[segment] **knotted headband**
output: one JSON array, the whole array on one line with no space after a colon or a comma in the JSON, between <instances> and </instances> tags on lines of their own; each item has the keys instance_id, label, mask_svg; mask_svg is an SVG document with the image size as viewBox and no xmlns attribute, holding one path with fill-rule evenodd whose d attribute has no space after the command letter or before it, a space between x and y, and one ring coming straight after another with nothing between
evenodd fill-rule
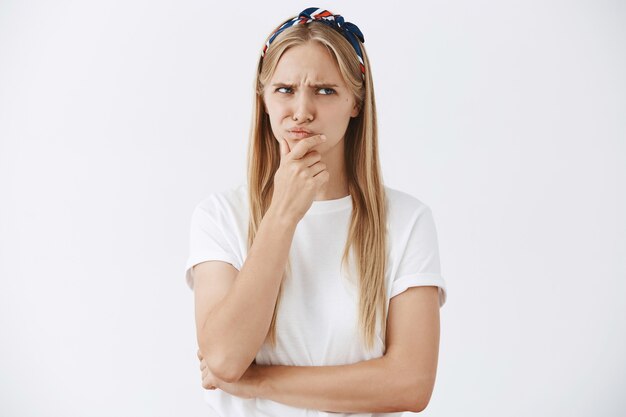
<instances>
[{"instance_id":1,"label":"knotted headband","mask_svg":"<svg viewBox=\"0 0 626 417\"><path fill-rule=\"evenodd\" d=\"M290 27L297 24L306 24L313 21L317 21L325 24L340 32L350 43L358 56L362 77L364 80L365 68L361 49L358 40L364 44L364 36L358 27L354 24L350 22L345 22L343 17L338 14L334 14L327 10L321 9L315 7L311 7L304 10L296 17L282 24L270 37L264 46L261 54L262 58L272 42L281 32Z\"/></svg>"}]
</instances>

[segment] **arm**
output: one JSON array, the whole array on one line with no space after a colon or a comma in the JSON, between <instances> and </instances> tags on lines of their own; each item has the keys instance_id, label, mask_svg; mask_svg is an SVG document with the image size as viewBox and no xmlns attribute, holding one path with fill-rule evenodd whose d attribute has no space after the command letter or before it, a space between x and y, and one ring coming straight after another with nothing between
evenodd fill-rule
<instances>
[{"instance_id":1,"label":"arm","mask_svg":"<svg viewBox=\"0 0 626 417\"><path fill-rule=\"evenodd\" d=\"M409 398L413 386L412 377L406 371L402 372L400 368L388 358L382 357L347 365L329 366L256 366L257 389L256 396L296 407L321 410L329 412L358 413L386 413L408 411L413 411L416 405L412 404Z\"/></svg>"},{"instance_id":2,"label":"arm","mask_svg":"<svg viewBox=\"0 0 626 417\"><path fill-rule=\"evenodd\" d=\"M198 344L201 352L212 372L219 378L228 382L236 382L250 365L265 339L271 322L280 285L297 223L277 214L270 208L262 220L247 257L233 284L221 301L200 319L198 326Z\"/></svg>"},{"instance_id":3,"label":"arm","mask_svg":"<svg viewBox=\"0 0 626 417\"><path fill-rule=\"evenodd\" d=\"M383 357L347 365L333 366L253 366L242 379L242 384L252 387L252 396L268 399L296 407L322 410L330 412L362 413L369 412L395 412L404 411L421 412L426 408L433 390L437 368L439 341L439 307L437 287L432 286L412 287L391 299L390 304L386 339L387 349Z\"/></svg>"}]
</instances>

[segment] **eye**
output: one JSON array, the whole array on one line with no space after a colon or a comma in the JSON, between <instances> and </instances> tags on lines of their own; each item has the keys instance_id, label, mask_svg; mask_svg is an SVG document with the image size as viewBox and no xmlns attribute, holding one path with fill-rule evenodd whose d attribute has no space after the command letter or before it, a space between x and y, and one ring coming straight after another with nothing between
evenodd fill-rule
<instances>
[{"instance_id":1,"label":"eye","mask_svg":"<svg viewBox=\"0 0 626 417\"><path fill-rule=\"evenodd\" d=\"M331 88L320 88L320 90L327 90L333 92L328 94L322 94L325 95L329 95L336 94L335 90Z\"/></svg>"},{"instance_id":2,"label":"eye","mask_svg":"<svg viewBox=\"0 0 626 417\"><path fill-rule=\"evenodd\" d=\"M274 91L278 91L282 89L292 89L289 87L280 87L278 88Z\"/></svg>"},{"instance_id":3,"label":"eye","mask_svg":"<svg viewBox=\"0 0 626 417\"><path fill-rule=\"evenodd\" d=\"M317 89L320 91L324 90L328 92L321 94L322 95L332 95L336 94L336 91L334 89L330 88L325 88L324 87ZM291 90L291 87L279 87L275 89L275 92L280 92L279 90L285 89L290 90ZM288 94L289 92L285 93Z\"/></svg>"}]
</instances>

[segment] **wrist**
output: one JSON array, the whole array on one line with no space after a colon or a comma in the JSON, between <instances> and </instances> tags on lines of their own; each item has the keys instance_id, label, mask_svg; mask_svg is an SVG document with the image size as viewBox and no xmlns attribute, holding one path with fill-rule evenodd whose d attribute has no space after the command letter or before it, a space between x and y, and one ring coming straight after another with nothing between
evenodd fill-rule
<instances>
[{"instance_id":1,"label":"wrist","mask_svg":"<svg viewBox=\"0 0 626 417\"><path fill-rule=\"evenodd\" d=\"M295 229L298 223L299 223L299 219L295 219L290 216L283 213L279 210L272 206L270 206L264 216L262 220L272 224L272 227L279 227L289 229Z\"/></svg>"}]
</instances>

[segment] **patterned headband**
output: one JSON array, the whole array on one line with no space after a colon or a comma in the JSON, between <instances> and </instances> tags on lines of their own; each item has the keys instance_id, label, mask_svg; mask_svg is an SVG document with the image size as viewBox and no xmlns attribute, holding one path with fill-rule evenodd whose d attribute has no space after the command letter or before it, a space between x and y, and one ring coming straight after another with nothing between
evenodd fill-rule
<instances>
[{"instance_id":1,"label":"patterned headband","mask_svg":"<svg viewBox=\"0 0 626 417\"><path fill-rule=\"evenodd\" d=\"M361 49L358 40L364 44L364 37L359 28L354 24L350 22L345 22L343 17L338 14L332 14L330 11L313 7L311 7L304 10L296 17L286 22L277 29L270 37L264 46L261 55L263 59L267 50L272 42L281 32L290 27L297 24L306 24L313 21L318 21L332 27L341 33L350 43L356 52L358 58L363 80L365 77L365 68Z\"/></svg>"}]
</instances>

